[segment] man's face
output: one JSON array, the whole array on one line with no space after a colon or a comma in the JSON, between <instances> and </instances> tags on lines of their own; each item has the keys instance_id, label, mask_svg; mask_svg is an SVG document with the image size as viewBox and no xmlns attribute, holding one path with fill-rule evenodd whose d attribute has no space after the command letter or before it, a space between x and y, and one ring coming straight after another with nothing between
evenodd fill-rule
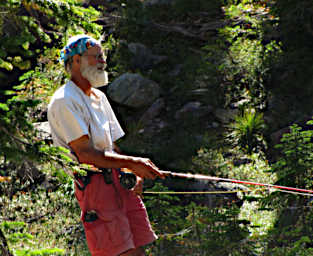
<instances>
[{"instance_id":1,"label":"man's face","mask_svg":"<svg viewBox=\"0 0 313 256\"><path fill-rule=\"evenodd\" d=\"M81 63L80 70L83 77L87 79L90 83L92 87L99 87L104 86L108 84L108 76L106 70L105 72L106 64L105 57L101 47L97 46L94 46L86 51L82 56L81 59Z\"/></svg>"}]
</instances>

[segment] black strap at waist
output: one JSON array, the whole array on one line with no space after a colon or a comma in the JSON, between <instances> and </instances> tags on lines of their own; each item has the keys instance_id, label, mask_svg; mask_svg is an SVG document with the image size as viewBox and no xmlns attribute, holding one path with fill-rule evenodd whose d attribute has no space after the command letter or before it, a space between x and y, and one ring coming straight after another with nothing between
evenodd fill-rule
<instances>
[{"instance_id":1,"label":"black strap at waist","mask_svg":"<svg viewBox=\"0 0 313 256\"><path fill-rule=\"evenodd\" d=\"M112 184L113 182L112 173L112 169L108 168L100 168L101 172L95 172L87 170L86 169L87 175L80 175L79 173L75 173L74 176L77 186L79 190L83 191L91 181L91 177L94 175L98 174L102 174L107 185L108 184Z\"/></svg>"}]
</instances>

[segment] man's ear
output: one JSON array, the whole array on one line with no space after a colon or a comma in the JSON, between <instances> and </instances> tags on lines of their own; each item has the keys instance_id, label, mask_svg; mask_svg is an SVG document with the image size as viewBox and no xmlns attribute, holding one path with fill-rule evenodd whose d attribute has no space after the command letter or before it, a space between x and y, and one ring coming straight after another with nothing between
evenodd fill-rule
<instances>
[{"instance_id":1,"label":"man's ear","mask_svg":"<svg viewBox=\"0 0 313 256\"><path fill-rule=\"evenodd\" d=\"M74 71L76 71L80 69L81 63L81 56L77 54L73 56L72 69Z\"/></svg>"},{"instance_id":2,"label":"man's ear","mask_svg":"<svg viewBox=\"0 0 313 256\"><path fill-rule=\"evenodd\" d=\"M80 64L81 60L81 56L77 54L73 56L73 63L75 63L75 65Z\"/></svg>"}]
</instances>

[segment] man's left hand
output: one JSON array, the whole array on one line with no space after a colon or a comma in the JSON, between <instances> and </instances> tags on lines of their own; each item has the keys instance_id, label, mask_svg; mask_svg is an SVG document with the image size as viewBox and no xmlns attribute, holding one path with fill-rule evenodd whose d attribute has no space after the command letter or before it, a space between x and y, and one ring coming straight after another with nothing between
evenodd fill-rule
<instances>
[{"instance_id":1,"label":"man's left hand","mask_svg":"<svg viewBox=\"0 0 313 256\"><path fill-rule=\"evenodd\" d=\"M133 189L134 193L140 197L142 198L143 197L142 192L143 194L143 179L137 176L136 175L137 179L137 182L134 188Z\"/></svg>"}]
</instances>

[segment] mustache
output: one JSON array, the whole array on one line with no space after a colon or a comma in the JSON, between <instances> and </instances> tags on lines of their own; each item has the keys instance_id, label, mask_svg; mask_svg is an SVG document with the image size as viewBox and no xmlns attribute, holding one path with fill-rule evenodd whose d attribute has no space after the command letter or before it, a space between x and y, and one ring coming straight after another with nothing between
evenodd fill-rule
<instances>
[{"instance_id":1,"label":"mustache","mask_svg":"<svg viewBox=\"0 0 313 256\"><path fill-rule=\"evenodd\" d=\"M97 67L98 70L105 71L105 70L107 66L104 62L103 64L98 64Z\"/></svg>"}]
</instances>

